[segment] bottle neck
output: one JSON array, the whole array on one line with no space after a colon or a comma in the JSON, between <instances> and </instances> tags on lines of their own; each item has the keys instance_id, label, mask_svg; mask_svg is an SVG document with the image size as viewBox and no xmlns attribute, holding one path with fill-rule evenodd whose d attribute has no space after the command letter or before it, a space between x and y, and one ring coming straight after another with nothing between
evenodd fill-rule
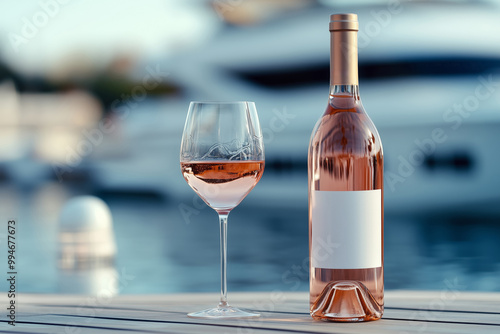
<instances>
[{"instance_id":1,"label":"bottle neck","mask_svg":"<svg viewBox=\"0 0 500 334\"><path fill-rule=\"evenodd\" d=\"M345 110L346 109L357 109L361 106L361 102L359 94L359 90L358 85L330 85L329 101L329 105L335 109Z\"/></svg>"},{"instance_id":2,"label":"bottle neck","mask_svg":"<svg viewBox=\"0 0 500 334\"><path fill-rule=\"evenodd\" d=\"M330 86L358 86L358 59L357 36L357 30L335 30L331 32L330 67Z\"/></svg>"},{"instance_id":3,"label":"bottle neck","mask_svg":"<svg viewBox=\"0 0 500 334\"><path fill-rule=\"evenodd\" d=\"M330 85L330 87L329 94L331 98L334 97L342 97L349 98L349 97L356 100L360 100L359 93L359 87L356 83L356 85Z\"/></svg>"},{"instance_id":4,"label":"bottle neck","mask_svg":"<svg viewBox=\"0 0 500 334\"><path fill-rule=\"evenodd\" d=\"M330 105L338 109L349 109L359 104L360 100L358 82L358 69L357 30L333 30L331 34L330 74Z\"/></svg>"}]
</instances>

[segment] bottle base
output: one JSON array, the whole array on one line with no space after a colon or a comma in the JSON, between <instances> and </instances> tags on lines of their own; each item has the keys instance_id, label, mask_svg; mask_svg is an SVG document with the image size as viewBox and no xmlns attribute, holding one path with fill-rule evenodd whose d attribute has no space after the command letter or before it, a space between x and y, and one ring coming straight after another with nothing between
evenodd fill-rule
<instances>
[{"instance_id":1,"label":"bottle base","mask_svg":"<svg viewBox=\"0 0 500 334\"><path fill-rule=\"evenodd\" d=\"M380 319L383 313L383 305L379 305L375 300L369 291L361 282L355 281L335 281L327 284L316 300L311 306L310 313L313 319L317 320L343 322L355 322L376 320Z\"/></svg>"}]
</instances>

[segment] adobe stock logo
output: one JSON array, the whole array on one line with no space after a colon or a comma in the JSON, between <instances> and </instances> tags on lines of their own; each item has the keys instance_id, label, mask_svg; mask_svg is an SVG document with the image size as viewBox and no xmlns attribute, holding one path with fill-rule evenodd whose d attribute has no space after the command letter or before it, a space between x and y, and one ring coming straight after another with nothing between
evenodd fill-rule
<instances>
[{"instance_id":1,"label":"adobe stock logo","mask_svg":"<svg viewBox=\"0 0 500 334\"><path fill-rule=\"evenodd\" d=\"M47 0L39 2L39 10L38 10L28 17L25 16L21 18L22 24L20 32L16 33L10 32L8 36L11 46L17 54L21 45L28 44L30 40L36 37L42 29L46 27L50 21L52 19L58 15L60 11L61 5L65 5L71 1L69 0Z\"/></svg>"}]
</instances>

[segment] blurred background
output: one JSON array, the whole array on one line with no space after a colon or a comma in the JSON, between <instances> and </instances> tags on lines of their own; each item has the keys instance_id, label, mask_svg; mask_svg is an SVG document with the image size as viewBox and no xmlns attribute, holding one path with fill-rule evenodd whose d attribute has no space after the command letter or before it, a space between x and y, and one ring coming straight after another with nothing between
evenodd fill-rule
<instances>
[{"instance_id":1,"label":"blurred background","mask_svg":"<svg viewBox=\"0 0 500 334\"><path fill-rule=\"evenodd\" d=\"M380 132L385 152L385 289L404 289L500 291L500 105L500 5L497 1L225 0L172 0L120 1L44 0L0 3L0 193L1 245L6 245L8 219L16 219L18 291L38 293L119 293L123 294L219 291L219 255L218 224L215 212L202 203L180 175L179 144L190 100L248 100L256 103L265 140L266 166L262 180L229 217L228 291L304 291L308 290L307 149L311 131L327 106L329 75L329 14L341 12L357 12L360 21L359 42L360 93L365 108ZM84 214L75 210L66 215L67 225L59 219L66 201L79 195L95 195L108 205L112 218L111 232L94 234L69 227ZM100 260L94 244L98 234L100 242L112 244ZM6 280L1 282L0 290L7 290Z\"/></svg>"}]
</instances>

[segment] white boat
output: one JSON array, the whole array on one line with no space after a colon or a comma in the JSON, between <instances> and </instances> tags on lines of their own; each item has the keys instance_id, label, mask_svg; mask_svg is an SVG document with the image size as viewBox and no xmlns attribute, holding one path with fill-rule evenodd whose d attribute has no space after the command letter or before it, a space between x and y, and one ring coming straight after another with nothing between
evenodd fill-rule
<instances>
[{"instance_id":1,"label":"white boat","mask_svg":"<svg viewBox=\"0 0 500 334\"><path fill-rule=\"evenodd\" d=\"M497 143L500 139L500 35L490 32L500 31L499 6L492 5L404 3L398 12L391 12L388 7L359 7L358 14L360 23L360 92L364 106L379 130L384 145L385 163L385 212L416 212L440 210L472 211L485 210L498 211L500 200L500 178L497 171L500 159ZM228 27L196 50L175 57L150 62L152 66L158 66L169 72L169 78L184 88L183 98L145 102L121 121L123 142L107 151L124 150L123 158L106 158L106 154L96 154L84 163L95 172L97 186L101 189L135 189L159 192L175 198L191 198L193 194L179 174L179 145L189 100L250 100L256 102L265 138L266 168L263 178L246 200L270 207L307 207L307 148L312 129L326 107L328 92L329 37L328 20L331 8L316 7L250 28Z\"/></svg>"},{"instance_id":2,"label":"white boat","mask_svg":"<svg viewBox=\"0 0 500 334\"><path fill-rule=\"evenodd\" d=\"M79 151L91 151L93 147L82 147L85 132L101 119L102 110L99 101L89 94L82 91L76 91L69 93L28 93L18 94L12 82L0 82L0 168L5 178L20 186L30 188L41 184L52 178L57 178L54 167L62 165L71 165L76 161L80 161L84 154Z\"/></svg>"}]
</instances>

